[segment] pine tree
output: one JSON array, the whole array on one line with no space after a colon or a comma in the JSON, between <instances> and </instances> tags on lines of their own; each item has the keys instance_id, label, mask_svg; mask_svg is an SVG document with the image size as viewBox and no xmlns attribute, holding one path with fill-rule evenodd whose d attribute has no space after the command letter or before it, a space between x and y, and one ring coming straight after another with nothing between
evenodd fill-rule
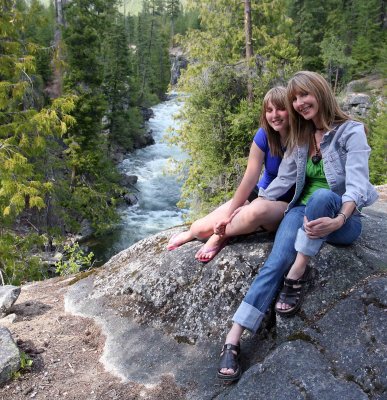
<instances>
[{"instance_id":1,"label":"pine tree","mask_svg":"<svg viewBox=\"0 0 387 400\"><path fill-rule=\"evenodd\" d=\"M64 15L66 24L63 34L66 50L65 54L67 65L65 80L65 91L76 94L78 100L72 115L78 123L70 128L64 139L67 148L64 153L71 169L71 184L72 196L63 199L63 205L79 214L79 219L85 218L91 222L96 230L102 230L110 226L111 221L116 219L113 196L114 190L114 183L117 179L113 166L108 156L108 145L106 136L103 130L102 119L107 113L108 104L102 89L103 77L103 66L101 54L101 45L110 25L109 15L115 15L115 1L97 0L74 0L66 6Z\"/></svg>"},{"instance_id":2,"label":"pine tree","mask_svg":"<svg viewBox=\"0 0 387 400\"><path fill-rule=\"evenodd\" d=\"M243 2L219 0L211 3L210 8L205 1L194 2L199 3L201 31L188 33L187 37L183 43L191 56L197 60L194 65L190 65L181 82L183 89L190 93L183 112L183 124L179 133L172 140L183 148L189 157L181 167L182 171L187 170L188 177L183 186L182 205L189 205L194 213L206 213L214 206L230 198L244 171L246 164L246 157L253 135L257 128L262 99L267 90L277 83L283 83L300 65L296 48L289 43L288 34L291 22L281 13L281 6L285 3L280 0L272 2L260 1L251 3L252 40L255 54L251 59L251 75L246 67L245 57L246 51L246 41ZM248 85L250 81L253 89L253 101L248 101Z\"/></svg>"},{"instance_id":3,"label":"pine tree","mask_svg":"<svg viewBox=\"0 0 387 400\"><path fill-rule=\"evenodd\" d=\"M66 98L58 98L50 105L43 108L37 98L35 83L38 79L35 75L37 70L35 55L39 50L39 46L27 40L24 34L27 9L11 0L1 1L0 27L0 110L0 271L8 282L18 283L27 278L40 278L43 274L39 262L28 255L31 246L42 245L43 240L42 233L47 233L47 227L41 226L36 227L38 235L20 238L13 231L13 225L19 215L36 215L38 211L47 208L47 200L57 187L47 172L52 167L52 163L45 163L50 153L50 145L61 137L74 122L73 118L69 115L74 106L74 98L70 96Z\"/></svg>"},{"instance_id":4,"label":"pine tree","mask_svg":"<svg viewBox=\"0 0 387 400\"><path fill-rule=\"evenodd\" d=\"M133 55L129 50L129 44L124 21L120 18L116 18L115 22L111 27L103 44L102 51L104 58L103 64L104 68L103 88L108 104L108 110L106 116L109 122L105 127L109 131L108 145L117 144L128 150L133 150L133 138L141 133L141 120L139 114L133 106L137 100L138 94L135 82L136 78L132 69L133 60Z\"/></svg>"},{"instance_id":5,"label":"pine tree","mask_svg":"<svg viewBox=\"0 0 387 400\"><path fill-rule=\"evenodd\" d=\"M387 133L386 129L387 119L387 106L377 107L375 104L374 109L375 118L371 118L369 143L372 150L369 163L370 169L370 179L373 184L378 185L387 183L387 172L386 168L387 162Z\"/></svg>"},{"instance_id":6,"label":"pine tree","mask_svg":"<svg viewBox=\"0 0 387 400\"><path fill-rule=\"evenodd\" d=\"M170 80L170 68L168 50L169 42L168 31L163 28L163 22L165 11L163 1L159 0L147 0L143 2L143 8L138 18L138 34L137 32L138 42L137 46L139 61L139 68L141 77L140 102L146 107L152 105L164 96Z\"/></svg>"},{"instance_id":7,"label":"pine tree","mask_svg":"<svg viewBox=\"0 0 387 400\"><path fill-rule=\"evenodd\" d=\"M170 34L171 38L171 42L172 48L174 45L175 25L175 21L179 16L181 12L181 9L180 0L166 0L165 9L166 7L166 12L171 22L171 32Z\"/></svg>"}]
</instances>

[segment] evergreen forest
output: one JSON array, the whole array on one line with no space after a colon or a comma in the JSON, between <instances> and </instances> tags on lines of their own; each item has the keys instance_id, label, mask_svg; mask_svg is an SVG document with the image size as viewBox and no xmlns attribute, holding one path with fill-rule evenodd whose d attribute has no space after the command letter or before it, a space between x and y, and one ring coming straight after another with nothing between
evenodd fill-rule
<instances>
[{"instance_id":1,"label":"evergreen forest","mask_svg":"<svg viewBox=\"0 0 387 400\"><path fill-rule=\"evenodd\" d=\"M169 51L172 46L180 46L190 63L179 81L179 89L189 94L181 115L182 127L170 140L180 146L190 157L178 167L184 180L181 205L188 206L194 216L204 213L231 196L243 174L251 140L258 126L262 97L271 86L285 82L296 70L307 69L323 73L338 96L348 82L370 76L386 79L387 42L385 1L381 0L329 0L323 3L312 0L215 0L143 0L137 14L129 9L125 0L57 0L46 2L35 0L0 0L0 282L18 284L29 280L45 278L49 275L41 256L43 252L52 252L64 243L66 236L78 233L86 221L96 235L109 230L118 219L116 208L124 194L114 159L115 151L131 152L144 135L144 110L163 100L170 86L171 61ZM366 122L369 129L369 141L373 150L370 163L372 181L376 184L386 183L386 110L382 92L373 92L374 105ZM77 266L91 259L79 251Z\"/></svg>"}]
</instances>

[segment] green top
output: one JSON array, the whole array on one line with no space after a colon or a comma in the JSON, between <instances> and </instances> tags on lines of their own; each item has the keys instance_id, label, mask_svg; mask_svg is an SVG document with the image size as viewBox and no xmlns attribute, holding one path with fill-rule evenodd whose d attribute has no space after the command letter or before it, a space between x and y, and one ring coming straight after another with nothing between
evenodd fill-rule
<instances>
[{"instance_id":1,"label":"green top","mask_svg":"<svg viewBox=\"0 0 387 400\"><path fill-rule=\"evenodd\" d=\"M306 169L306 176L305 185L302 193L299 200L299 204L305 205L314 191L320 188L324 188L329 189L329 186L326 179L324 171L322 159L318 164L314 164L309 157L308 159Z\"/></svg>"}]
</instances>

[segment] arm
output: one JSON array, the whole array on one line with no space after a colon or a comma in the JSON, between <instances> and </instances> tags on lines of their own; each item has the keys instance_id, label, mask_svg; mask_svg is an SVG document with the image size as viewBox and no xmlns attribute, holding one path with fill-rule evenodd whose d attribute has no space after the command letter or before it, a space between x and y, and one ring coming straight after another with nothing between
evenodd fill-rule
<instances>
[{"instance_id":1,"label":"arm","mask_svg":"<svg viewBox=\"0 0 387 400\"><path fill-rule=\"evenodd\" d=\"M284 157L279 167L277 176L270 184L266 189L260 188L259 192L259 196L267 200L275 200L283 195L293 186L296 181L297 173L297 166L296 162L297 152L297 148L291 153L285 153Z\"/></svg>"},{"instance_id":2,"label":"arm","mask_svg":"<svg viewBox=\"0 0 387 400\"><path fill-rule=\"evenodd\" d=\"M351 121L347 125L342 135L342 140L344 144L344 150L347 152L345 166L345 192L342 197L343 203L354 201L356 204L356 208L362 208L367 200L367 189L369 186L369 168L368 161L371 150L367 142L366 136L363 124Z\"/></svg>"},{"instance_id":3,"label":"arm","mask_svg":"<svg viewBox=\"0 0 387 400\"><path fill-rule=\"evenodd\" d=\"M235 210L244 205L254 187L257 183L262 170L264 162L265 153L253 142L251 146L246 170L242 180L237 189L232 199L226 218L223 219L217 222L214 228L214 233L222 235L224 232L225 226L229 223L234 215Z\"/></svg>"},{"instance_id":4,"label":"arm","mask_svg":"<svg viewBox=\"0 0 387 400\"><path fill-rule=\"evenodd\" d=\"M339 140L343 143L341 151L346 153L344 172L345 174L345 192L342 197L342 206L336 217L332 218L326 217L309 222L305 217L304 222L304 228L309 238L317 238L325 236L341 228L357 208L362 207L367 199L367 188L369 184L369 176L368 161L370 150L366 138L363 124L351 122L346 124Z\"/></svg>"},{"instance_id":5,"label":"arm","mask_svg":"<svg viewBox=\"0 0 387 400\"><path fill-rule=\"evenodd\" d=\"M304 218L304 228L307 235L310 239L315 239L320 238L326 236L342 227L355 210L356 206L355 202L351 201L342 204L342 206L338 214L334 218L326 217L319 218L315 220L309 222L305 216Z\"/></svg>"}]
</instances>

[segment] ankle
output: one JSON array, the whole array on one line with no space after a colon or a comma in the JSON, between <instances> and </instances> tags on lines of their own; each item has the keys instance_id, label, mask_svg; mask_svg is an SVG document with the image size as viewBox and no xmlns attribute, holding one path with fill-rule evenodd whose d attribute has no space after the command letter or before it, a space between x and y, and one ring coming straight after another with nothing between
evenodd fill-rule
<instances>
[{"instance_id":1,"label":"ankle","mask_svg":"<svg viewBox=\"0 0 387 400\"><path fill-rule=\"evenodd\" d=\"M299 266L293 265L289 271L287 275L287 278L295 280L300 279L303 275L305 271L306 267L307 266Z\"/></svg>"},{"instance_id":2,"label":"ankle","mask_svg":"<svg viewBox=\"0 0 387 400\"><path fill-rule=\"evenodd\" d=\"M225 344L228 344L239 345L241 336L243 332L243 329L231 329L229 333L228 333L226 337Z\"/></svg>"}]
</instances>

